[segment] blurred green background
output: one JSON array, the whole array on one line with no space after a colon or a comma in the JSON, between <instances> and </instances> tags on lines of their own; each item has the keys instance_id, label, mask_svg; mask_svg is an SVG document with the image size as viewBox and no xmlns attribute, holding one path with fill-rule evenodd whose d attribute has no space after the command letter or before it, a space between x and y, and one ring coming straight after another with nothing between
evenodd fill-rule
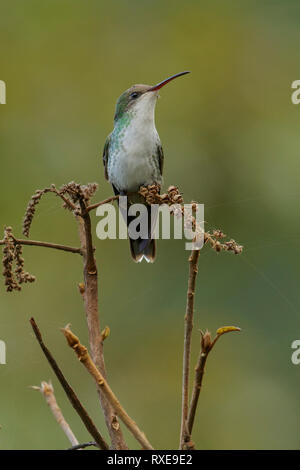
<instances>
[{"instance_id":1,"label":"blurred green background","mask_svg":"<svg viewBox=\"0 0 300 470\"><path fill-rule=\"evenodd\" d=\"M193 437L199 449L299 448L300 418L300 366L291 365L291 342L300 337L299 310L299 145L299 108L291 103L291 82L299 78L300 5L298 1L162 1L36 0L1 2L0 29L1 60L0 77L7 84L7 104L0 107L1 171L0 226L12 225L17 236L21 236L21 223L26 204L35 189L74 181L99 183L98 201L113 194L109 184L105 181L100 157L106 136L111 131L116 98L133 83L153 84L184 69L193 73L163 88L156 112L157 127L165 150L165 185L178 184L186 199L204 203L207 229L219 228L245 246L242 257L203 248L200 258L193 340L193 365L199 350L199 328L215 331L220 325L240 325L243 333L222 338L209 359ZM157 448L177 448L179 439L183 330L188 264L183 241L158 241L158 260L152 265L132 263L127 241L100 241L95 238L99 271L101 324L111 326L111 335L104 346L110 384L126 408ZM20 293L6 293L3 283L0 294L0 338L7 344L7 365L0 366L0 449L67 448L68 442L51 415L41 395L27 388L51 377L59 404L80 442L90 439L66 398L34 339L28 320L33 315L40 326L47 343L100 428L105 429L93 383L67 347L59 328L70 322L83 342L87 342L85 316L77 285L82 279L82 266L78 256L29 246L23 250L27 269L38 277L34 285L26 285ZM71 214L61 209L59 200L51 194L40 203L30 238L77 245L77 228ZM125 431L130 447L139 447Z\"/></svg>"}]
</instances>

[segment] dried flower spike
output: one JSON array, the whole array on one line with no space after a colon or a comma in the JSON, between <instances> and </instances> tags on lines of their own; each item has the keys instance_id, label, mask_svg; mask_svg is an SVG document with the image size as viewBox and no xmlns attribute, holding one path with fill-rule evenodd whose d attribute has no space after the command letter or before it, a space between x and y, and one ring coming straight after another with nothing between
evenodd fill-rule
<instances>
[{"instance_id":1,"label":"dried flower spike","mask_svg":"<svg viewBox=\"0 0 300 470\"><path fill-rule=\"evenodd\" d=\"M172 207L171 212L177 217L182 217L185 213L182 195L177 187L173 185L168 188L167 193L160 195L160 185L154 184L146 187L144 186L140 187L139 192L145 199L147 204L167 204ZM189 217L185 217L184 220L185 228L192 229L196 232L194 241L195 241L204 235L204 244L208 243L214 251L218 252L225 251L231 251L237 254L242 253L243 247L232 240L222 243L222 239L226 238L226 236L220 229L214 230L212 234L209 232L203 232L202 227L196 227L196 218L191 214ZM193 200L191 203L193 212L195 212L197 208L197 203Z\"/></svg>"},{"instance_id":2,"label":"dried flower spike","mask_svg":"<svg viewBox=\"0 0 300 470\"><path fill-rule=\"evenodd\" d=\"M12 231L11 227L6 227L4 231L4 240L3 257L2 261L3 267L3 274L5 281L5 285L8 292L15 290L21 290L14 276L13 271L13 264L15 253L14 242L12 236Z\"/></svg>"},{"instance_id":3,"label":"dried flower spike","mask_svg":"<svg viewBox=\"0 0 300 470\"><path fill-rule=\"evenodd\" d=\"M36 192L31 198L27 206L23 222L23 227L22 232L25 236L29 237L30 228L32 223L36 208L36 205L40 202L41 198L45 193L50 191L49 187L44 189L45 190L37 190Z\"/></svg>"},{"instance_id":4,"label":"dried flower spike","mask_svg":"<svg viewBox=\"0 0 300 470\"><path fill-rule=\"evenodd\" d=\"M37 190L35 194L31 198L27 206L23 222L23 234L28 237L33 219L35 214L37 204L39 203L43 195L47 193L53 193L60 197L63 201L63 207L75 213L75 215L80 215L80 210L79 201L84 200L86 205L88 205L90 198L94 195L98 188L97 183L90 183L86 185L81 185L74 182L70 182L59 189L53 184L49 187L42 190Z\"/></svg>"},{"instance_id":5,"label":"dried flower spike","mask_svg":"<svg viewBox=\"0 0 300 470\"><path fill-rule=\"evenodd\" d=\"M7 287L7 291L21 290L21 283L34 282L36 278L24 270L24 260L22 256L22 249L21 245L17 243L12 231L11 227L7 227L4 232L4 243L2 265L3 263L3 275L5 280L5 284ZM15 262L15 269L13 272L13 264Z\"/></svg>"}]
</instances>

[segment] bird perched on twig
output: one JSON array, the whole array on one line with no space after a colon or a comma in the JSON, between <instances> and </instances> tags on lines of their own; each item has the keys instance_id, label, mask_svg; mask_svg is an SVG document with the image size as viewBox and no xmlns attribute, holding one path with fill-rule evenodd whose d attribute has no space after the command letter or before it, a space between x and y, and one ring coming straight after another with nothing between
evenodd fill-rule
<instances>
[{"instance_id":1,"label":"bird perched on twig","mask_svg":"<svg viewBox=\"0 0 300 470\"><path fill-rule=\"evenodd\" d=\"M111 184L116 195L128 195L128 199L126 211L126 217L128 214L128 209L132 203L141 202L141 197L138 192L140 187L155 184L162 185L163 162L164 157L160 139L155 126L155 108L160 89L172 80L190 72L185 71L172 76L153 86L140 84L134 85L123 93L117 101L113 130L106 140L103 153L103 160L105 171L105 177ZM153 262L156 254L155 241L151 236L153 232L153 220L151 224L151 209L148 205L147 212L147 237L134 239L129 235L131 254L134 260L138 262L144 259L149 262ZM127 226L133 220L133 216L127 216Z\"/></svg>"}]
</instances>

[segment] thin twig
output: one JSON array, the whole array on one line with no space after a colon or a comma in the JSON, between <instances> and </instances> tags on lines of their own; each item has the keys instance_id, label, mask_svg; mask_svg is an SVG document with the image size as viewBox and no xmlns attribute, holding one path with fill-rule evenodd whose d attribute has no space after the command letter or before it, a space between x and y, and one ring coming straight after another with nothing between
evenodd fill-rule
<instances>
[{"instance_id":1,"label":"thin twig","mask_svg":"<svg viewBox=\"0 0 300 470\"><path fill-rule=\"evenodd\" d=\"M94 379L101 393L106 397L118 416L137 440L142 445L143 449L152 450L153 448L143 432L139 428L135 422L130 417L122 406L117 398L111 389L103 375L97 368L88 352L87 348L81 344L78 337L74 335L68 326L61 330L66 338L69 345L75 352L79 360L83 364Z\"/></svg>"},{"instance_id":2,"label":"thin twig","mask_svg":"<svg viewBox=\"0 0 300 470\"><path fill-rule=\"evenodd\" d=\"M195 369L195 376L193 388L191 401L188 415L187 426L189 436L191 436L195 417L196 412L204 374L206 362L209 353L211 349L211 338L209 332L205 332L205 334L201 334L201 347L199 355Z\"/></svg>"},{"instance_id":3,"label":"thin twig","mask_svg":"<svg viewBox=\"0 0 300 470\"><path fill-rule=\"evenodd\" d=\"M95 446L93 447L98 447L97 443L92 441L90 442L84 443L73 446L72 447L67 449L68 450L80 450L88 447Z\"/></svg>"},{"instance_id":4,"label":"thin twig","mask_svg":"<svg viewBox=\"0 0 300 470\"><path fill-rule=\"evenodd\" d=\"M104 204L112 202L118 199L119 197L119 195L115 195L115 196L110 197L102 201L91 205L86 208L86 209L88 212Z\"/></svg>"},{"instance_id":5,"label":"thin twig","mask_svg":"<svg viewBox=\"0 0 300 470\"><path fill-rule=\"evenodd\" d=\"M59 425L69 440L72 446L77 446L79 443L66 420L65 419L60 408L57 403L54 393L54 390L52 384L47 382L43 381L40 387L35 386L31 388L38 390L42 393L56 420Z\"/></svg>"},{"instance_id":6,"label":"thin twig","mask_svg":"<svg viewBox=\"0 0 300 470\"><path fill-rule=\"evenodd\" d=\"M64 245L57 244L48 242L37 241L33 240L19 239L14 238L15 243L20 245L37 246L56 249L59 250L75 253L81 254L81 250L80 248L76 248ZM0 245L4 245L5 244L5 240L0 240Z\"/></svg>"},{"instance_id":7,"label":"thin twig","mask_svg":"<svg viewBox=\"0 0 300 470\"><path fill-rule=\"evenodd\" d=\"M183 364L182 387L182 402L181 419L180 442L180 449L184 449L185 445L188 441L188 432L187 425L188 411L189 389L190 353L191 355L191 341L193 325L194 305L195 285L198 268L198 263L200 252L200 250L193 250L189 258L189 274L185 318L184 341Z\"/></svg>"},{"instance_id":8,"label":"thin twig","mask_svg":"<svg viewBox=\"0 0 300 470\"><path fill-rule=\"evenodd\" d=\"M80 198L81 216L77 217L79 228L79 235L84 264L84 289L82 289L85 308L91 354L93 360L102 375L106 378L106 371L103 350L103 339L101 333L98 306L98 278L96 262L94 256L94 251L92 239L91 219L84 200ZM117 418L113 408L106 398L98 391L100 402L104 415L106 424L111 440L112 448L117 450L128 449L125 441Z\"/></svg>"},{"instance_id":9,"label":"thin twig","mask_svg":"<svg viewBox=\"0 0 300 470\"><path fill-rule=\"evenodd\" d=\"M76 394L72 388L67 381L57 363L47 347L43 341L41 333L33 317L32 319L31 317L30 322L38 342L51 367L62 386L69 400L76 411L80 417L87 430L95 440L99 447L103 450L109 449L109 446L101 435L94 423L81 403Z\"/></svg>"},{"instance_id":10,"label":"thin twig","mask_svg":"<svg viewBox=\"0 0 300 470\"><path fill-rule=\"evenodd\" d=\"M240 331L240 328L232 326L227 327L218 328L216 337L212 341L211 334L207 331L203 334L201 331L201 346L200 351L195 370L195 376L193 388L191 401L189 409L187 424L188 434L190 440L192 432L197 408L203 380L205 369L207 359L209 354L214 347L218 339L224 334L230 332L236 331Z\"/></svg>"},{"instance_id":11,"label":"thin twig","mask_svg":"<svg viewBox=\"0 0 300 470\"><path fill-rule=\"evenodd\" d=\"M77 211L78 209L78 208L70 199L65 197L56 187L52 187L52 192L53 192L62 199L67 206L68 206L71 211Z\"/></svg>"}]
</instances>

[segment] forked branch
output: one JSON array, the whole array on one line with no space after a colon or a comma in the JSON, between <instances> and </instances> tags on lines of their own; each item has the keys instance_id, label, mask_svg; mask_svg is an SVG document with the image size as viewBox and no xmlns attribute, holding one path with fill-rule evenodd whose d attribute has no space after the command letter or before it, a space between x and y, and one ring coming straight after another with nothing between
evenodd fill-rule
<instances>
[{"instance_id":1,"label":"forked branch","mask_svg":"<svg viewBox=\"0 0 300 470\"><path fill-rule=\"evenodd\" d=\"M85 308L88 331L92 358L100 372L106 377L106 372L103 349L103 340L100 327L98 300L98 280L97 267L94 255L94 251L92 237L91 221L89 213L87 209L87 202L83 197L79 197L80 209L80 216L77 216L79 231L79 236L83 255L84 267L84 285L81 291L83 296ZM104 395L98 392L101 405L104 414L106 425L110 435L113 449L126 449L128 448L124 439L115 411Z\"/></svg>"},{"instance_id":2,"label":"forked branch","mask_svg":"<svg viewBox=\"0 0 300 470\"><path fill-rule=\"evenodd\" d=\"M182 386L182 398L181 421L180 444L180 449L184 449L189 440L189 435L187 427L188 410L189 390L190 357L191 353L191 343L193 324L194 306L195 288L196 278L198 271L198 263L200 252L199 250L193 250L189 258L189 273L187 294L185 319L184 338L183 367Z\"/></svg>"},{"instance_id":3,"label":"forked branch","mask_svg":"<svg viewBox=\"0 0 300 470\"><path fill-rule=\"evenodd\" d=\"M64 390L69 400L81 419L83 423L87 430L95 440L101 450L106 450L110 449L108 445L98 430L96 426L81 403L75 392L69 384L57 363L52 354L45 344L38 326L33 317L29 320L37 340L41 348L53 371L58 379Z\"/></svg>"},{"instance_id":4,"label":"forked branch","mask_svg":"<svg viewBox=\"0 0 300 470\"><path fill-rule=\"evenodd\" d=\"M240 328L233 326L226 326L218 329L215 337L212 341L211 334L207 331L204 333L201 332L201 344L200 351L197 363L195 370L195 376L193 388L191 401L189 409L187 424L187 429L188 433L187 438L190 442L197 408L203 380L205 369L207 359L209 354L214 347L217 341L223 334L231 332L236 332L240 331Z\"/></svg>"},{"instance_id":5,"label":"forked branch","mask_svg":"<svg viewBox=\"0 0 300 470\"><path fill-rule=\"evenodd\" d=\"M152 450L153 448L143 432L139 428L135 422L130 417L122 406L114 393L111 389L103 375L98 369L90 356L86 347L81 344L77 336L70 330L69 326L68 326L61 330L66 338L69 345L75 352L80 362L83 364L95 381L100 391L100 393L104 395L113 408L117 415L141 445L143 449Z\"/></svg>"}]
</instances>

